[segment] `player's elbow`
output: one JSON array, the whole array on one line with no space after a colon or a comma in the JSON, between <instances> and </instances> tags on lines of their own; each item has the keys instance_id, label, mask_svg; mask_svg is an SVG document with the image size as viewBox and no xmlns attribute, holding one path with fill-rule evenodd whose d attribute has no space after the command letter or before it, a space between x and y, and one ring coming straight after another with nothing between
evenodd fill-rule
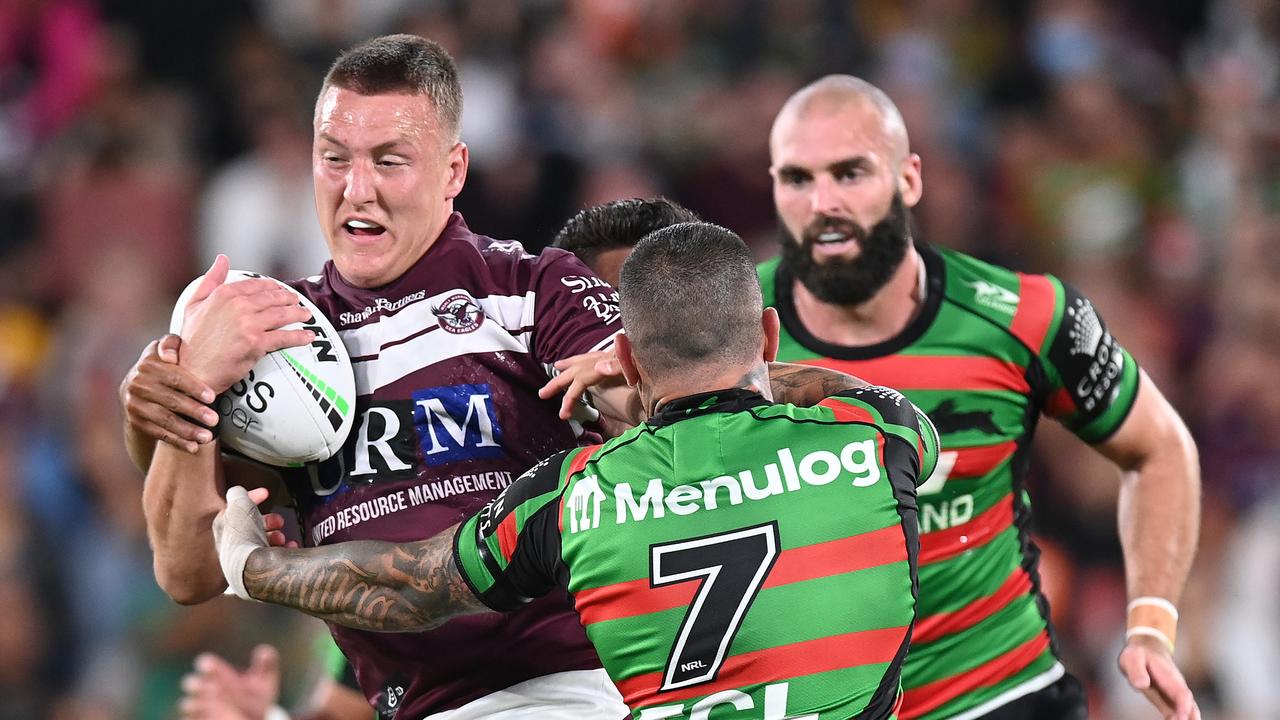
<instances>
[{"instance_id":1,"label":"player's elbow","mask_svg":"<svg viewBox=\"0 0 1280 720\"><path fill-rule=\"evenodd\" d=\"M1187 475L1199 477L1199 457L1195 441L1186 425L1175 411L1170 407L1167 412L1162 414L1155 424L1145 461L1157 467L1183 467L1190 471Z\"/></svg>"},{"instance_id":2,"label":"player's elbow","mask_svg":"<svg viewBox=\"0 0 1280 720\"><path fill-rule=\"evenodd\" d=\"M153 565L154 574L158 585L173 601L181 605L194 605L202 603L220 594L222 588L195 576L192 572L171 567L157 557Z\"/></svg>"}]
</instances>

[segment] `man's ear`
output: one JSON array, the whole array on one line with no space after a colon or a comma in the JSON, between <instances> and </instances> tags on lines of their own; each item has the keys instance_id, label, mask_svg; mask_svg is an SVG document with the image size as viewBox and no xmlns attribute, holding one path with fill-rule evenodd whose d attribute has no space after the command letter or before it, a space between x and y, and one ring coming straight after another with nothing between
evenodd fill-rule
<instances>
[{"instance_id":1,"label":"man's ear","mask_svg":"<svg viewBox=\"0 0 1280 720\"><path fill-rule=\"evenodd\" d=\"M469 151L466 144L459 141L449 150L446 168L445 189L445 200L452 200L460 194L465 183L469 165Z\"/></svg>"},{"instance_id":2,"label":"man's ear","mask_svg":"<svg viewBox=\"0 0 1280 720\"><path fill-rule=\"evenodd\" d=\"M615 336L615 352L625 379L630 387L638 386L640 379L639 369L636 364L633 352L633 348L624 330Z\"/></svg>"},{"instance_id":3,"label":"man's ear","mask_svg":"<svg viewBox=\"0 0 1280 720\"><path fill-rule=\"evenodd\" d=\"M765 362L775 362L778 353L780 341L780 320L776 310L772 307L768 307L763 310L761 320L763 335L763 348L762 357Z\"/></svg>"},{"instance_id":4,"label":"man's ear","mask_svg":"<svg viewBox=\"0 0 1280 720\"><path fill-rule=\"evenodd\" d=\"M918 154L912 153L904 159L898 181L898 190L902 197L904 205L909 208L915 207L922 197L923 193L923 181L921 169L921 160Z\"/></svg>"}]
</instances>

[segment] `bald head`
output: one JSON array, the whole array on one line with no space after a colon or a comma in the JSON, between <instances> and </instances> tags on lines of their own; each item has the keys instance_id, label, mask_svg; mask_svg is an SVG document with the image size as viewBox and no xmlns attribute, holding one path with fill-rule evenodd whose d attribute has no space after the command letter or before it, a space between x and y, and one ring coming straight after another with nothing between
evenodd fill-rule
<instances>
[{"instance_id":1,"label":"bald head","mask_svg":"<svg viewBox=\"0 0 1280 720\"><path fill-rule=\"evenodd\" d=\"M893 160L899 161L909 154L909 142L906 127L900 112L888 95L874 85L854 76L834 74L826 76L802 88L789 98L777 115L770 136L771 151L776 147L780 133L791 124L812 114L833 114L851 111L867 117L868 124L874 122L877 127L865 130L880 133Z\"/></svg>"}]
</instances>

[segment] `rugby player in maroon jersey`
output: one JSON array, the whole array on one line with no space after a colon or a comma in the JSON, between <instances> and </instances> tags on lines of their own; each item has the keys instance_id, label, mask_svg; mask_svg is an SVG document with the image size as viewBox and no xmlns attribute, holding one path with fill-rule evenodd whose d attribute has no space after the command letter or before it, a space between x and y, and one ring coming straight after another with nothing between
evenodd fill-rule
<instances>
[{"instance_id":1,"label":"rugby player in maroon jersey","mask_svg":"<svg viewBox=\"0 0 1280 720\"><path fill-rule=\"evenodd\" d=\"M207 429L217 421L204 403L242 377L267 351L310 342L309 333L277 329L306 315L285 293L255 280L224 285L228 260L215 261L188 311L177 365L158 367L153 345L121 387L129 421L125 435L134 460L149 468L143 496L158 582L179 603L202 603L225 589L208 527L228 483L271 487L295 505L307 545L359 538L401 540L424 538L480 508L537 459L578 443L583 427L556 418L556 405L536 397L550 363L609 345L619 326L615 292L605 284L579 288L572 279L595 277L569 253L554 249L532 257L515 244L473 234L452 205L466 178L469 151L457 134L462 97L452 59L434 42L412 36L389 36L367 42L341 55L325 79L316 107L313 170L318 215L332 258L319 275L293 283L332 319L350 349L357 378L357 423L343 451L327 462L276 474L244 463L225 461ZM429 634L373 635L335 630L335 637L354 665L365 695L384 717L546 717L623 716L626 712L563 595L487 621L452 623ZM165 408L177 410L204 425L180 424ZM594 398L607 407L606 392Z\"/></svg>"}]
</instances>

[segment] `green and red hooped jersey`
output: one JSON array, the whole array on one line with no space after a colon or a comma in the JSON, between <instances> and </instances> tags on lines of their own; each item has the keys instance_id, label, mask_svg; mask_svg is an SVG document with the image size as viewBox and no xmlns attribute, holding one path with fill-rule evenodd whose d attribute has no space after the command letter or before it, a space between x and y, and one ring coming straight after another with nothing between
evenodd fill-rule
<instances>
[{"instance_id":1,"label":"green and red hooped jersey","mask_svg":"<svg viewBox=\"0 0 1280 720\"><path fill-rule=\"evenodd\" d=\"M1053 276L1016 273L952 251L919 245L926 269L926 296L922 311L899 336L874 346L846 347L821 342L798 319L792 296L794 282L773 259L758 268L766 305L777 307L783 325L779 360L833 368L900 391L929 416L942 437L938 471L920 487L920 615L904 671L903 718L975 718L1057 680L1065 672L1055 655L1047 605L1039 589L1037 548L1028 536L1030 504L1023 487L1028 447L1039 416L1044 412L1089 443L1104 441L1120 426L1136 399L1139 373L1136 363L1108 331L1089 300Z\"/></svg>"},{"instance_id":2,"label":"green and red hooped jersey","mask_svg":"<svg viewBox=\"0 0 1280 720\"><path fill-rule=\"evenodd\" d=\"M869 386L833 396L810 408L770 404L757 394L741 390L720 391L669 402L654 418L605 444L561 452L528 471L479 514L462 523L455 542L455 561L476 594L494 610L509 610L560 585L568 589L588 635L636 719L704 718L728 711L739 718L809 720L893 717L901 693L900 674L915 614L917 531L915 487L937 464L937 436L928 420L896 391Z\"/></svg>"}]
</instances>

